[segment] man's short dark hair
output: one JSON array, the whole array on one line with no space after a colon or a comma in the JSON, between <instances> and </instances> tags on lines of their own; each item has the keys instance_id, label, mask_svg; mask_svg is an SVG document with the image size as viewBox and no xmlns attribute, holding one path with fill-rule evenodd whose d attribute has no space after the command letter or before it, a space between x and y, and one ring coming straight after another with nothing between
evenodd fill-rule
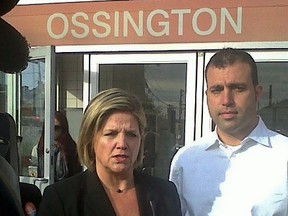
<instances>
[{"instance_id":1,"label":"man's short dark hair","mask_svg":"<svg viewBox=\"0 0 288 216\"><path fill-rule=\"evenodd\" d=\"M212 57L208 63L205 70L205 77L207 81L207 74L208 68L213 67L219 68L219 69L228 67L238 62L245 63L246 63L250 66L251 70L252 81L254 85L254 86L258 85L257 65L251 55L245 51L238 49L229 48L225 48L216 52Z\"/></svg>"}]
</instances>

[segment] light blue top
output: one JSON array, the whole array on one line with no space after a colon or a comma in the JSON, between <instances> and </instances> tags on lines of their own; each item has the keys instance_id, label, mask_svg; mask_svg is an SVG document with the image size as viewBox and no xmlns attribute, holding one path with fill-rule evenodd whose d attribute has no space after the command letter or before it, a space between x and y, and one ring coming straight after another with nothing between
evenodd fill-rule
<instances>
[{"instance_id":1,"label":"light blue top","mask_svg":"<svg viewBox=\"0 0 288 216\"><path fill-rule=\"evenodd\" d=\"M191 216L280 216L288 216L288 212L287 207L288 203L287 196L288 181L287 176L288 164L288 138L273 131L269 131L260 117L257 127L241 143L241 148L230 149L223 146L218 137L215 131L191 144L180 149L174 157L171 166L170 178L176 185L180 196L182 208L182 215Z\"/></svg>"}]
</instances>

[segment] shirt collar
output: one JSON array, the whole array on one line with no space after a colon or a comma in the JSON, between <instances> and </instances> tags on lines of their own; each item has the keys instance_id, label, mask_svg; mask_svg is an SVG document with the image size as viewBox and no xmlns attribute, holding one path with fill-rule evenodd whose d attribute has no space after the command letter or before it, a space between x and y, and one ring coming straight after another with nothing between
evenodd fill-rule
<instances>
[{"instance_id":1,"label":"shirt collar","mask_svg":"<svg viewBox=\"0 0 288 216\"><path fill-rule=\"evenodd\" d=\"M267 147L272 147L270 142L269 131L265 124L261 118L262 117L258 116L258 123L256 127L254 129L242 142L244 144L251 140L255 141L255 142ZM209 141L207 145L206 150L216 148L218 148L221 142L216 131L217 125L215 129L210 135L209 133Z\"/></svg>"},{"instance_id":2,"label":"shirt collar","mask_svg":"<svg viewBox=\"0 0 288 216\"><path fill-rule=\"evenodd\" d=\"M219 139L217 134L216 129L208 135L208 140L206 148L206 150L211 149L218 148L220 143L220 139Z\"/></svg>"},{"instance_id":3,"label":"shirt collar","mask_svg":"<svg viewBox=\"0 0 288 216\"><path fill-rule=\"evenodd\" d=\"M270 131L268 129L260 116L258 116L258 123L256 127L254 129L242 142L246 140L251 139L262 145L263 145L267 147L273 147L271 146L270 137Z\"/></svg>"}]
</instances>

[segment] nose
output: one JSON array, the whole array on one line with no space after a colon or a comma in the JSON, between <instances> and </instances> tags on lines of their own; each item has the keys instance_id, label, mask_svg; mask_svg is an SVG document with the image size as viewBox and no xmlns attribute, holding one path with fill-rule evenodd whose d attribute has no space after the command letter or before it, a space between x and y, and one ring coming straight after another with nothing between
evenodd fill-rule
<instances>
[{"instance_id":1,"label":"nose","mask_svg":"<svg viewBox=\"0 0 288 216\"><path fill-rule=\"evenodd\" d=\"M225 106L232 106L234 103L234 98L233 91L229 90L230 89L225 89L222 94L222 105Z\"/></svg>"},{"instance_id":2,"label":"nose","mask_svg":"<svg viewBox=\"0 0 288 216\"><path fill-rule=\"evenodd\" d=\"M125 134L121 133L119 133L119 135L117 137L117 143L116 148L119 149L127 149L127 142Z\"/></svg>"}]
</instances>

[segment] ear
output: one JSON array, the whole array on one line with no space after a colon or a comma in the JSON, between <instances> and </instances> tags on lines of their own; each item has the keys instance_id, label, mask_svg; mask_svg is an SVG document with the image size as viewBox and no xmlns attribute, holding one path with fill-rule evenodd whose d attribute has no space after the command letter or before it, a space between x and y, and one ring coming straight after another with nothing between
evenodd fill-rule
<instances>
[{"instance_id":1,"label":"ear","mask_svg":"<svg viewBox=\"0 0 288 216\"><path fill-rule=\"evenodd\" d=\"M255 88L255 97L256 101L259 101L263 94L263 86L259 85L258 84Z\"/></svg>"}]
</instances>

